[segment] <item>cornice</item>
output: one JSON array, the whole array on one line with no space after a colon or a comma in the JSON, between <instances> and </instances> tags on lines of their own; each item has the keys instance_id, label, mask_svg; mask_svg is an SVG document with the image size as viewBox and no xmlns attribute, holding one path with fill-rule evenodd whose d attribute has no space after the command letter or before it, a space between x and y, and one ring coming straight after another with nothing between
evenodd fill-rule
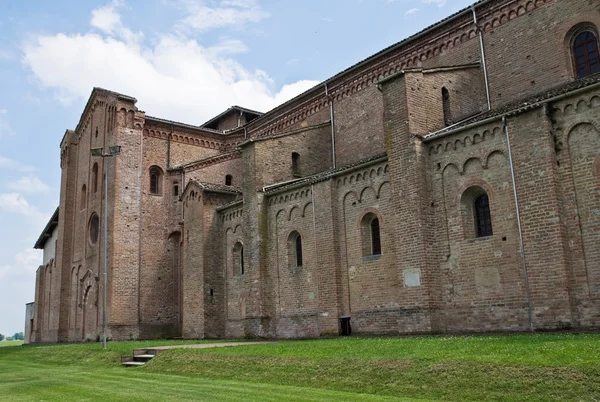
<instances>
[{"instance_id":1,"label":"cornice","mask_svg":"<svg viewBox=\"0 0 600 402\"><path fill-rule=\"evenodd\" d=\"M189 172L204 168L205 167L220 163L227 161L236 159L240 159L242 156L241 150L235 150L235 151L223 154L218 155L204 159L196 161L170 169L171 171L182 170Z\"/></svg>"}]
</instances>

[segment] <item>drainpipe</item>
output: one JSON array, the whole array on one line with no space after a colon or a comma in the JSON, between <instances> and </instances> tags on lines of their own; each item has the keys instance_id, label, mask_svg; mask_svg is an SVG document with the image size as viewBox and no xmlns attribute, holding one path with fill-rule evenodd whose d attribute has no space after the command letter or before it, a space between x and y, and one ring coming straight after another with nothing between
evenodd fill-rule
<instances>
[{"instance_id":1,"label":"drainpipe","mask_svg":"<svg viewBox=\"0 0 600 402\"><path fill-rule=\"evenodd\" d=\"M488 111L491 110L491 102L490 97L489 84L485 54L483 38L483 31L479 28L477 18L476 9L474 5L470 8L472 9L473 17L474 24L479 36L480 47L481 59L484 75L486 91L487 105Z\"/></svg>"},{"instance_id":2,"label":"drainpipe","mask_svg":"<svg viewBox=\"0 0 600 402\"><path fill-rule=\"evenodd\" d=\"M526 295L528 307L528 315L530 331L534 332L534 328L532 318L532 305L526 259L524 249L523 237L520 212L515 179L515 174L511 148L506 116L502 117L503 126L503 130L506 137L511 174L513 188L513 192L516 210L516 215L518 227L520 246L520 251L522 262L522 267L524 276Z\"/></svg>"},{"instance_id":3,"label":"drainpipe","mask_svg":"<svg viewBox=\"0 0 600 402\"><path fill-rule=\"evenodd\" d=\"M334 111L333 100L331 99L329 104L330 108L330 114L331 130L332 152L332 164L333 164L332 168L335 169L336 167L336 161L335 138L335 128ZM327 83L325 83L325 95L328 99L329 95Z\"/></svg>"}]
</instances>

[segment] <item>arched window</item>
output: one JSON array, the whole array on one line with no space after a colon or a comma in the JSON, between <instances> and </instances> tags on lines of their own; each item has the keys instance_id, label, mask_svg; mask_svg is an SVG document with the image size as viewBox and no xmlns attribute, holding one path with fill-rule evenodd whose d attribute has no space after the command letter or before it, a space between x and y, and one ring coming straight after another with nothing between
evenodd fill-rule
<instances>
[{"instance_id":1,"label":"arched window","mask_svg":"<svg viewBox=\"0 0 600 402\"><path fill-rule=\"evenodd\" d=\"M300 177L300 170L299 166L300 158L300 154L296 152L292 152L292 175L295 177Z\"/></svg>"},{"instance_id":2,"label":"arched window","mask_svg":"<svg viewBox=\"0 0 600 402\"><path fill-rule=\"evenodd\" d=\"M379 217L373 213L368 213L363 218L361 222L362 248L363 256L378 256L382 254L380 227Z\"/></svg>"},{"instance_id":3,"label":"arched window","mask_svg":"<svg viewBox=\"0 0 600 402\"><path fill-rule=\"evenodd\" d=\"M485 192L475 198L473 207L475 223L476 233L476 237L487 237L493 235L492 229L492 225L489 201L489 197Z\"/></svg>"},{"instance_id":4,"label":"arched window","mask_svg":"<svg viewBox=\"0 0 600 402\"><path fill-rule=\"evenodd\" d=\"M296 231L289 234L288 241L288 266L291 268L298 268L302 267L303 263L302 246L302 239L300 234Z\"/></svg>"},{"instance_id":5,"label":"arched window","mask_svg":"<svg viewBox=\"0 0 600 402\"><path fill-rule=\"evenodd\" d=\"M573 41L572 50L576 74L577 78L582 78L592 74L600 72L600 54L598 44L598 35L593 31L588 29L581 32L576 35Z\"/></svg>"},{"instance_id":6,"label":"arched window","mask_svg":"<svg viewBox=\"0 0 600 402\"><path fill-rule=\"evenodd\" d=\"M87 189L85 183L82 187L81 192L80 204L80 209L83 210L86 208L87 196Z\"/></svg>"},{"instance_id":7,"label":"arched window","mask_svg":"<svg viewBox=\"0 0 600 402\"><path fill-rule=\"evenodd\" d=\"M239 241L234 245L233 252L233 262L234 276L237 272L238 275L244 275L245 271L244 262L244 257L243 244Z\"/></svg>"},{"instance_id":8,"label":"arched window","mask_svg":"<svg viewBox=\"0 0 600 402\"><path fill-rule=\"evenodd\" d=\"M232 175L228 175L230 174L226 175L225 180L225 185L230 186L232 185Z\"/></svg>"},{"instance_id":9,"label":"arched window","mask_svg":"<svg viewBox=\"0 0 600 402\"><path fill-rule=\"evenodd\" d=\"M162 170L156 166L151 167L149 172L150 174L150 193L156 195L162 194Z\"/></svg>"},{"instance_id":10,"label":"arched window","mask_svg":"<svg viewBox=\"0 0 600 402\"><path fill-rule=\"evenodd\" d=\"M92 171L92 189L93 193L96 193L98 189L98 164L96 163L94 163Z\"/></svg>"},{"instance_id":11,"label":"arched window","mask_svg":"<svg viewBox=\"0 0 600 402\"><path fill-rule=\"evenodd\" d=\"M451 119L450 100L450 95L448 90L445 86L442 89L442 98L443 110L444 124L447 126L451 124L452 123Z\"/></svg>"}]
</instances>

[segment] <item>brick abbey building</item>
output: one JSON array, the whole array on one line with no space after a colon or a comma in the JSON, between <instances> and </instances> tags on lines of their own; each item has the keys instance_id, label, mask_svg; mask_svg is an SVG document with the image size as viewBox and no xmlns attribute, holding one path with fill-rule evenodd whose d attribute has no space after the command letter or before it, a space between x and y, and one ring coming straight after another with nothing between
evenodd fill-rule
<instances>
[{"instance_id":1,"label":"brick abbey building","mask_svg":"<svg viewBox=\"0 0 600 402\"><path fill-rule=\"evenodd\" d=\"M67 130L60 145L62 177L59 210L37 245L43 248L46 237L55 236L55 255L38 269L31 339L37 342L95 340L102 332L103 268L102 235L104 181L108 181L108 249L107 324L110 339L173 337L316 337L339 333L339 317L350 316L354 334L395 334L582 329L600 328L600 3L595 0L483 0L437 24L378 53L265 114L235 106L199 127L152 117L137 109L135 98L95 88L75 130ZM92 157L89 149L121 145L121 155L110 158Z\"/></svg>"}]
</instances>

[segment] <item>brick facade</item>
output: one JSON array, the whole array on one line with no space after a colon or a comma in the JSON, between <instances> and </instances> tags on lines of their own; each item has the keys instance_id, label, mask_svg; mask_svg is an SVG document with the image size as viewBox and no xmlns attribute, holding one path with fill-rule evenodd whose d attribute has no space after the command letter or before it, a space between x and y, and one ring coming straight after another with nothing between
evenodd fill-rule
<instances>
[{"instance_id":1,"label":"brick facade","mask_svg":"<svg viewBox=\"0 0 600 402\"><path fill-rule=\"evenodd\" d=\"M102 334L104 180L108 180L107 325L111 339L260 337L311 338L339 333L339 317L350 315L353 333L396 334L579 329L600 327L600 78L598 73L576 81L571 42L581 29L599 34L600 5L590 0L484 0L336 75L324 83L265 114L234 107L200 127L150 117L136 108L134 98L95 88L75 130L67 131L61 145L62 177L56 258L38 270L32 341L43 342L94 340ZM121 155L108 158L91 157L90 147L122 146ZM490 217L492 234L478 236L481 214ZM94 216L98 216L101 231L96 239L92 237ZM488 215L475 203L484 195Z\"/></svg>"}]
</instances>

